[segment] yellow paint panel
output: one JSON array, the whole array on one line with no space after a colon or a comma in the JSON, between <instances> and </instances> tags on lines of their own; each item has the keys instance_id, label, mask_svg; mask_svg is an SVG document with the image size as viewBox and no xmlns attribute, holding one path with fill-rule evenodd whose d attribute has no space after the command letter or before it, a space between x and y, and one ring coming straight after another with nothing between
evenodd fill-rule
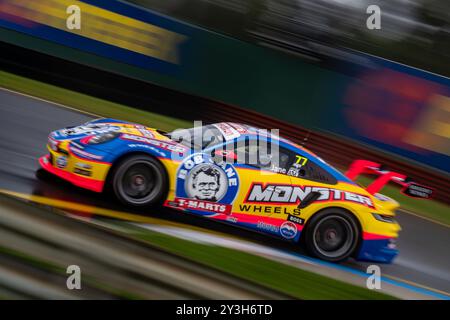
<instances>
[{"instance_id":1,"label":"yellow paint panel","mask_svg":"<svg viewBox=\"0 0 450 320\"><path fill-rule=\"evenodd\" d=\"M70 0L38 0L34 1L24 0L7 0L1 6L1 10L6 13L19 16L29 20L88 38L172 63L176 64L180 63L179 58L178 45L187 38L185 36L144 22L78 1ZM66 9L71 5L76 5L80 7L81 13L81 30L71 30L67 28L66 21L70 15L66 13Z\"/></svg>"},{"instance_id":2,"label":"yellow paint panel","mask_svg":"<svg viewBox=\"0 0 450 320\"><path fill-rule=\"evenodd\" d=\"M88 159L79 158L71 154L71 155L67 157L67 165L63 170L84 178L88 178L101 181L105 180L109 169L112 166L109 164L94 162L87 160ZM73 172L76 167L77 163L89 164L92 168L91 170L92 174L91 176L80 175ZM47 146L48 151L52 154L55 159L63 155L54 151ZM68 149L66 141L61 144L60 148L66 150Z\"/></svg>"}]
</instances>

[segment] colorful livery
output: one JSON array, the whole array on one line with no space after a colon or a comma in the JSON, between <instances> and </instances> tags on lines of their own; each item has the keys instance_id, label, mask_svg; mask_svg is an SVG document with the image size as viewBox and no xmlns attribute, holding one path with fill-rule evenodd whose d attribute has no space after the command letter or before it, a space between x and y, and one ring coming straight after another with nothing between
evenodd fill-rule
<instances>
[{"instance_id":1,"label":"colorful livery","mask_svg":"<svg viewBox=\"0 0 450 320\"><path fill-rule=\"evenodd\" d=\"M233 123L219 123L168 133L141 125L110 119L96 119L80 126L66 128L52 132L49 136L48 145L49 154L40 158L40 164L46 170L80 187L97 192L110 191L122 202L130 206L147 207L162 205L302 244L311 255L329 261L340 261L352 256L358 259L390 263L397 254L395 243L400 227L393 217L399 203L376 192L391 178L403 182L413 196L424 192L430 194L428 188L407 182L405 177L390 175L388 179L374 162L356 162L346 176L306 149L273 133L246 125ZM380 175L378 183L367 191L351 180L358 175L368 172Z\"/></svg>"}]
</instances>

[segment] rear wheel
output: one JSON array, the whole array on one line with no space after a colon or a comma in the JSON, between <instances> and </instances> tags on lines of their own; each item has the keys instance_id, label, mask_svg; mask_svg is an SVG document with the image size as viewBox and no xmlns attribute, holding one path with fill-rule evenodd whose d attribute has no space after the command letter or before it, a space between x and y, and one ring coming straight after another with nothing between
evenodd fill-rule
<instances>
[{"instance_id":1,"label":"rear wheel","mask_svg":"<svg viewBox=\"0 0 450 320\"><path fill-rule=\"evenodd\" d=\"M322 211L312 217L305 230L305 242L308 252L314 256L327 261L338 262L346 259L354 252L358 244L359 236L359 229L355 218L349 213L342 209L336 208L330 208Z\"/></svg>"},{"instance_id":2,"label":"rear wheel","mask_svg":"<svg viewBox=\"0 0 450 320\"><path fill-rule=\"evenodd\" d=\"M143 155L135 155L124 159L115 168L112 177L112 189L117 198L124 204L136 207L146 207L160 204L164 199L166 195L168 187L168 180L165 169L159 161L151 157Z\"/></svg>"}]
</instances>

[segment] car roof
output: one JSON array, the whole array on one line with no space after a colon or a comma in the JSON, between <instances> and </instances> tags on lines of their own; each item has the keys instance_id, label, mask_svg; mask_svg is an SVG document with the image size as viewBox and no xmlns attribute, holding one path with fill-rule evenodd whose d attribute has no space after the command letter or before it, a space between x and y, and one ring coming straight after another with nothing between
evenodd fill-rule
<instances>
[{"instance_id":1,"label":"car roof","mask_svg":"<svg viewBox=\"0 0 450 320\"><path fill-rule=\"evenodd\" d=\"M352 184L356 184L349 179L338 170L336 169L314 153L298 144L291 141L291 140L281 137L277 134L272 133L271 130L263 129L246 124L230 122L222 122L213 124L211 125L215 127L222 133L225 140L232 140L237 138L246 137L255 137L253 138L262 137L272 137L280 141L280 145L286 144L292 148L296 149L299 153L305 156L314 158L321 163L324 168L330 173L339 181L343 181Z\"/></svg>"},{"instance_id":2,"label":"car roof","mask_svg":"<svg viewBox=\"0 0 450 320\"><path fill-rule=\"evenodd\" d=\"M282 137L277 134L272 132L273 129L264 129L250 125L241 123L229 122L221 122L212 124L215 127L221 132L225 139L225 140L229 140L240 137L252 137L256 138L259 137L274 138L280 141L293 147L301 150L315 157L319 157L309 150L294 142L288 139Z\"/></svg>"}]
</instances>

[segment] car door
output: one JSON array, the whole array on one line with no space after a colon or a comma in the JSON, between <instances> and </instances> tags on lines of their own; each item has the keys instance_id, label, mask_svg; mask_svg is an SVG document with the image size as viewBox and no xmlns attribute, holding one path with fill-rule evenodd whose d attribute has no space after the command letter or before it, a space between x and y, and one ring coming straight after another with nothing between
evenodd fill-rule
<instances>
[{"instance_id":1,"label":"car door","mask_svg":"<svg viewBox=\"0 0 450 320\"><path fill-rule=\"evenodd\" d=\"M220 160L224 158L233 164L239 178L239 191L236 198L232 204L232 212L227 220L247 228L279 237L283 236L282 230L287 214L296 208L289 204L288 191L292 182L287 173L289 164L293 161L292 152L272 142L270 150L266 150L264 142L260 139L251 139L235 141L226 145L223 149L215 152L216 159ZM297 234L293 232L286 232L284 237L293 239Z\"/></svg>"},{"instance_id":2,"label":"car door","mask_svg":"<svg viewBox=\"0 0 450 320\"><path fill-rule=\"evenodd\" d=\"M296 208L301 203L310 192L318 192L322 195L312 204L304 208L296 210L295 214L286 216L287 221L297 224L297 229L302 229L309 217L321 209L327 207L332 199L332 196L340 195L340 191L336 189L337 181L335 177L329 172L325 168L317 157L310 156L301 150L297 153L293 150L295 154L294 160L291 164L288 170L288 174L291 180L292 191L291 202L296 204Z\"/></svg>"},{"instance_id":3,"label":"car door","mask_svg":"<svg viewBox=\"0 0 450 320\"><path fill-rule=\"evenodd\" d=\"M223 144L219 130L213 126L208 125L197 129L195 128L181 131L178 135L186 146L191 147L191 152L176 163L176 174L174 184L174 191L173 200L168 201L167 205L188 212L206 217L217 219L224 219L232 213L232 204L237 195L239 187L239 177L232 163L217 161L213 158L214 150L219 150Z\"/></svg>"}]
</instances>

